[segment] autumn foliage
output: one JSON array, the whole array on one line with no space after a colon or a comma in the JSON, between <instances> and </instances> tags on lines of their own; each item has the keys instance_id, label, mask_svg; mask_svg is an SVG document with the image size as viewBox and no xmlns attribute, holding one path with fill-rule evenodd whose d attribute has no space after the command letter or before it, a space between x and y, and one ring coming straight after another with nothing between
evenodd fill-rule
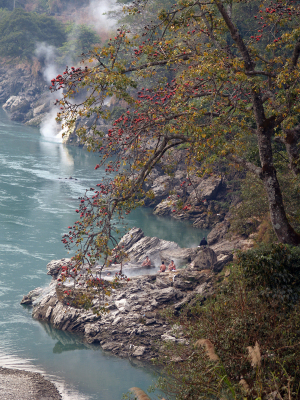
<instances>
[{"instance_id":1,"label":"autumn foliage","mask_svg":"<svg viewBox=\"0 0 300 400\"><path fill-rule=\"evenodd\" d=\"M134 207L141 204L144 197L153 195L143 185L155 165L171 154L173 149L184 148L188 173L209 173L209 164L221 160L247 169L261 180L268 197L270 218L275 234L280 242L299 245L300 237L286 216L285 208L273 161L273 141L280 142L286 158L286 165L297 179L299 175L299 139L300 135L299 112L300 79L299 60L300 50L299 3L291 0L272 1L240 1L224 2L220 0L198 1L181 0L169 9L163 10L137 33L133 34L126 26L121 27L105 46L90 52L84 68L69 68L52 80L51 91L63 90L63 99L57 102L61 108L58 116L69 129L73 129L77 118L94 116L109 121L110 113L105 101L113 96L127 104L127 110L115 121L107 132L98 132L95 125L91 133L82 128L77 133L90 149L101 151L101 159L96 169L105 164L108 177L95 189L90 189L82 199L77 211L80 217L63 240L67 247L78 246L77 261L94 263L102 256L105 263L116 243L114 216L121 218ZM147 13L148 1L137 1L124 9L126 13L134 18ZM246 156L250 145L256 147L259 154L257 163ZM78 90L86 92L86 99L79 104L70 100Z\"/></svg>"}]
</instances>

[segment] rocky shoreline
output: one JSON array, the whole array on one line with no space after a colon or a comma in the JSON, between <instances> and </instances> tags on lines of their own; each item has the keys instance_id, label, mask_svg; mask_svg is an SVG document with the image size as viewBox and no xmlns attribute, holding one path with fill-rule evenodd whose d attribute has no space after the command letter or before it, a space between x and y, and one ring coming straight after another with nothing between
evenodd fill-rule
<instances>
[{"instance_id":1,"label":"rocky shoreline","mask_svg":"<svg viewBox=\"0 0 300 400\"><path fill-rule=\"evenodd\" d=\"M229 251L228 244L224 246L225 252L221 252L221 244L217 243L211 247L182 249L175 243L145 236L139 228L134 228L122 238L121 242L128 255L128 263L125 267L124 273L131 272L140 265L141 260L147 255L153 260L156 258L167 262L172 256L178 269L173 272L158 273L156 266L147 274L140 276L134 276L128 281L120 283L105 299L106 308L108 312L99 314L93 312L93 308L101 307L101 301L95 296L92 309L87 310L73 306L64 292L74 286L74 281L70 278L61 285L60 279L67 267L71 271L73 266L71 259L54 260L47 265L48 273L53 277L47 289L36 288L23 298L21 304L32 305L33 309L32 314L33 318L50 323L54 328L74 333L80 334L85 342L92 344L100 344L103 349L109 351L118 356L148 361L157 358L161 347L164 342L170 341L184 344L189 342L179 325L171 326L164 316L164 310L167 308L176 315L187 304L199 299L203 301L213 293L214 288L213 284L215 275L221 272L225 265L232 260L234 244ZM111 274L120 266L112 264L109 269L105 269L104 274ZM78 283L75 290L82 290L85 280L83 268L82 282ZM241 248L245 241L235 242L235 248ZM106 275L103 279L110 279ZM97 274L97 269L93 272Z\"/></svg>"}]
</instances>

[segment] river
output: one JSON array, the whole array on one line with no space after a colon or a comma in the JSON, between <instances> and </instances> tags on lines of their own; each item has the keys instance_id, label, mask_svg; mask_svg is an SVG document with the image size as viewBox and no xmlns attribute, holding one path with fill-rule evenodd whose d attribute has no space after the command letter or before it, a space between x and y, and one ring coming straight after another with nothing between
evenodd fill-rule
<instances>
[{"instance_id":1,"label":"river","mask_svg":"<svg viewBox=\"0 0 300 400\"><path fill-rule=\"evenodd\" d=\"M78 336L55 330L48 325L31 319L31 309L20 306L21 297L36 287L46 287L51 278L46 275L46 265L50 260L66 257L66 252L61 242L61 237L76 219L75 209L78 205L78 197L83 195L85 189L98 183L105 172L93 168L98 162L98 155L89 153L83 149L64 146L53 138L41 136L39 130L10 121L1 109L0 114L0 360L0 366L41 372L58 386L64 399L119 400L130 387L137 386L145 390L152 384L155 378L152 370L112 356L102 351L99 346L89 346L83 343ZM175 241L184 247L197 245L202 235L201 231L193 229L191 224L153 216L150 209L137 209L127 218L128 227L139 226L148 235Z\"/></svg>"}]
</instances>

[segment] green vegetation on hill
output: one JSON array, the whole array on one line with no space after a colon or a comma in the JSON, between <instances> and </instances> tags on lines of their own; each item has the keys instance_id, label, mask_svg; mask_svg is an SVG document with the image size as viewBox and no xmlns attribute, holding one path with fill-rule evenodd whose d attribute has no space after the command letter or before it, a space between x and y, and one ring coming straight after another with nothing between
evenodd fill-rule
<instances>
[{"instance_id":1,"label":"green vegetation on hill","mask_svg":"<svg viewBox=\"0 0 300 400\"><path fill-rule=\"evenodd\" d=\"M20 8L16 8L11 13L6 13L0 21L0 53L2 57L25 58L30 59L34 53L37 42L44 42L50 45L57 46L61 46L66 40L66 34L63 25L51 17L27 12Z\"/></svg>"},{"instance_id":2,"label":"green vegetation on hill","mask_svg":"<svg viewBox=\"0 0 300 400\"><path fill-rule=\"evenodd\" d=\"M58 50L59 56L58 54L57 62L62 65L67 64L71 59L73 63L74 62L78 61L81 54L84 53L88 53L95 46L100 44L101 40L92 27L83 24L79 25L76 25L73 23L67 25L65 29L68 39Z\"/></svg>"},{"instance_id":3,"label":"green vegetation on hill","mask_svg":"<svg viewBox=\"0 0 300 400\"><path fill-rule=\"evenodd\" d=\"M7 57L11 59L24 59L31 60L34 55L37 44L43 42L49 45L56 47L58 56L57 62L63 65L71 60L73 62L78 61L81 54L86 53L90 50L97 44L99 45L101 41L93 28L83 24L79 25L75 25L74 23L65 25L50 16L33 12L27 12L20 8L16 8L11 12L5 7L0 10L0 51L1 57Z\"/></svg>"},{"instance_id":4,"label":"green vegetation on hill","mask_svg":"<svg viewBox=\"0 0 300 400\"><path fill-rule=\"evenodd\" d=\"M24 8L29 7L33 8L36 12L49 12L47 13L59 12L65 9L70 5L75 6L81 6L89 3L89 0L38 0L34 1L30 0L0 0L0 8L6 8L12 11L15 8L21 7Z\"/></svg>"}]
</instances>

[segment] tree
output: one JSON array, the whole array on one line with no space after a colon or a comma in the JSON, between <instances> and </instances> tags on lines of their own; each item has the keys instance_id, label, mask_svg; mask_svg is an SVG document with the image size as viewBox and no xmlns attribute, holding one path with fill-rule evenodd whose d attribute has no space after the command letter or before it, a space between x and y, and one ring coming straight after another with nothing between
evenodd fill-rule
<instances>
[{"instance_id":1,"label":"tree","mask_svg":"<svg viewBox=\"0 0 300 400\"><path fill-rule=\"evenodd\" d=\"M98 185L100 189L81 199L80 218L63 240L67 247L79 245L77 260L82 263L85 258L92 264L103 254L112 255L108 247L114 231L112 216L116 213L120 218L147 195L152 196L143 187L153 167L169 154L171 150L183 145L188 171L193 171L221 157L241 166L259 177L267 194L271 223L279 242L295 245L300 244L300 237L288 220L273 160L273 146L275 139L283 144L289 160L288 166L296 177L300 173L299 150L300 125L299 120L299 79L300 31L298 23L300 12L300 4L291 0L284 0L270 4L266 1L181 0L168 10L160 11L156 20L144 27L142 32L133 36L126 27L121 27L107 45L90 54L92 66L78 69L67 69L52 81L52 90L64 89L64 99L58 102L62 108L58 116L71 128L79 116L109 119L110 112L105 105L105 100L111 96L127 101L128 109L113 125L107 134L95 131L91 138L83 128L80 132L81 138L94 150L101 150L102 164L108 162L106 171L117 175ZM126 8L127 13L136 17L147 11L147 1L139 0ZM250 142L255 144L259 152L258 162L251 162L245 155ZM76 105L68 99L80 88L88 93L86 100Z\"/></svg>"},{"instance_id":2,"label":"tree","mask_svg":"<svg viewBox=\"0 0 300 400\"><path fill-rule=\"evenodd\" d=\"M15 8L12 12L6 13L4 15L0 22L0 35L1 33L0 46L1 56L6 56L14 58L18 57L23 58L31 59L34 54L37 42L43 42L56 46L61 46L66 37L64 30L63 25L55 20L54 18L43 15L39 15L35 13L26 12L20 8Z\"/></svg>"},{"instance_id":3,"label":"tree","mask_svg":"<svg viewBox=\"0 0 300 400\"><path fill-rule=\"evenodd\" d=\"M83 24L79 25L73 24L75 23L70 23L65 29L68 39L58 50L59 52L59 56L56 60L60 65L64 65L72 59L72 62L76 62L80 61L79 56L80 58L82 53L87 53L95 46L101 43L100 37L96 33L92 27Z\"/></svg>"}]
</instances>

